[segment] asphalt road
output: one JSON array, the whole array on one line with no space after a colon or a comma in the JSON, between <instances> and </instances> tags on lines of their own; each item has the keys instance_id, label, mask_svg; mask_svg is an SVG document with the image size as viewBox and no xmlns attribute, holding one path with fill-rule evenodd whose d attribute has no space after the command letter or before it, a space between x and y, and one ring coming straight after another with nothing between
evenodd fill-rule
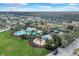
<instances>
[{"instance_id":1,"label":"asphalt road","mask_svg":"<svg viewBox=\"0 0 79 59\"><path fill-rule=\"evenodd\" d=\"M67 46L68 47L62 48L58 48L58 54L57 55L53 55L53 52L52 52L46 56L74 56L73 51L75 50L73 49L79 48L79 38L77 39Z\"/></svg>"}]
</instances>

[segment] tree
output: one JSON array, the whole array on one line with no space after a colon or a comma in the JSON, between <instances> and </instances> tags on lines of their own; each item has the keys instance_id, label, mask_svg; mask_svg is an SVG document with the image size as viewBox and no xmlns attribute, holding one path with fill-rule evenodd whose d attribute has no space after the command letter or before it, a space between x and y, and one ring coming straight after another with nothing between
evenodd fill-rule
<instances>
[{"instance_id":1,"label":"tree","mask_svg":"<svg viewBox=\"0 0 79 59\"><path fill-rule=\"evenodd\" d=\"M29 19L30 20L25 20L25 22L24 22L26 26L27 27L32 26L30 25L34 22L33 21Z\"/></svg>"},{"instance_id":2,"label":"tree","mask_svg":"<svg viewBox=\"0 0 79 59\"><path fill-rule=\"evenodd\" d=\"M68 25L67 29L72 30L73 30L73 25Z\"/></svg>"},{"instance_id":3,"label":"tree","mask_svg":"<svg viewBox=\"0 0 79 59\"><path fill-rule=\"evenodd\" d=\"M12 24L10 29L12 34L14 31L14 25L13 26Z\"/></svg>"},{"instance_id":4,"label":"tree","mask_svg":"<svg viewBox=\"0 0 79 59\"><path fill-rule=\"evenodd\" d=\"M59 36L58 37L55 33L52 38L53 39L47 40L46 41L46 46L44 46L48 49L53 50L60 46L61 46L61 42Z\"/></svg>"},{"instance_id":5,"label":"tree","mask_svg":"<svg viewBox=\"0 0 79 59\"><path fill-rule=\"evenodd\" d=\"M55 43L55 47L57 47L61 46L61 42L60 37L56 34L54 34L53 37L53 39Z\"/></svg>"},{"instance_id":6,"label":"tree","mask_svg":"<svg viewBox=\"0 0 79 59\"><path fill-rule=\"evenodd\" d=\"M15 31L22 29L20 27L20 23L18 21L15 28L17 30Z\"/></svg>"},{"instance_id":7,"label":"tree","mask_svg":"<svg viewBox=\"0 0 79 59\"><path fill-rule=\"evenodd\" d=\"M76 36L74 32L69 32L71 33L65 33L61 35L60 34L61 44L62 49L63 48L67 46L73 41Z\"/></svg>"},{"instance_id":8,"label":"tree","mask_svg":"<svg viewBox=\"0 0 79 59\"><path fill-rule=\"evenodd\" d=\"M50 50L54 50L55 49L54 46L55 46L54 41L53 39L49 40L46 40L46 43L45 48Z\"/></svg>"}]
</instances>

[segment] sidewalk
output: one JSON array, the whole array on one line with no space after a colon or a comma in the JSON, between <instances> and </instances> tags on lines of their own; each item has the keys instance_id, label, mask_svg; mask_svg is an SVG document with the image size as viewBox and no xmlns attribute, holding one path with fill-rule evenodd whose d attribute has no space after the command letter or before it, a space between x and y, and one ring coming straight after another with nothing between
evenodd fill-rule
<instances>
[{"instance_id":1,"label":"sidewalk","mask_svg":"<svg viewBox=\"0 0 79 59\"><path fill-rule=\"evenodd\" d=\"M9 30L9 27L8 29L2 30L0 30L0 32L3 32Z\"/></svg>"}]
</instances>

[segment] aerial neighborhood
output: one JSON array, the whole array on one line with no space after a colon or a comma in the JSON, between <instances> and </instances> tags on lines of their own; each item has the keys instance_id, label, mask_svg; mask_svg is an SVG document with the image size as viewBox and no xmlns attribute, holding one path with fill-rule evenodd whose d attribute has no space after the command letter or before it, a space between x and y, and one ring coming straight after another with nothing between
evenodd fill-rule
<instances>
[{"instance_id":1,"label":"aerial neighborhood","mask_svg":"<svg viewBox=\"0 0 79 59\"><path fill-rule=\"evenodd\" d=\"M0 55L46 55L50 53L52 51L54 51L53 55L57 55L55 54L58 53L58 49L57 51L58 48L62 48L62 49L67 47L68 46L79 37L79 21L71 20L62 21L58 20L52 20L52 18L48 17L50 18L45 18L38 16L29 16L21 15L6 13L0 13L0 46L2 50L3 51L0 51L1 52ZM74 52L74 51L76 48L72 51ZM74 54L77 54L78 56L77 52ZM79 52L79 51L77 48L78 51ZM6 47L3 47L4 46ZM3 52L4 51L6 52ZM8 52L9 51L11 52Z\"/></svg>"}]
</instances>

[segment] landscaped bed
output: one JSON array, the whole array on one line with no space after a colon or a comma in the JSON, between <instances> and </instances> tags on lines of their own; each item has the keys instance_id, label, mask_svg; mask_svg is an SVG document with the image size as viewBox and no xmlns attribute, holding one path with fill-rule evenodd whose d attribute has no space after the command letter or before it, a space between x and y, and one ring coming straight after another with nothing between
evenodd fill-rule
<instances>
[{"instance_id":1,"label":"landscaped bed","mask_svg":"<svg viewBox=\"0 0 79 59\"><path fill-rule=\"evenodd\" d=\"M11 35L10 31L8 31L0 33L0 55L6 55L11 56L9 55L14 56L40 56L47 55L50 51L44 48L35 48L29 45L29 43L28 39L24 40L23 40L19 37L15 37Z\"/></svg>"}]
</instances>

